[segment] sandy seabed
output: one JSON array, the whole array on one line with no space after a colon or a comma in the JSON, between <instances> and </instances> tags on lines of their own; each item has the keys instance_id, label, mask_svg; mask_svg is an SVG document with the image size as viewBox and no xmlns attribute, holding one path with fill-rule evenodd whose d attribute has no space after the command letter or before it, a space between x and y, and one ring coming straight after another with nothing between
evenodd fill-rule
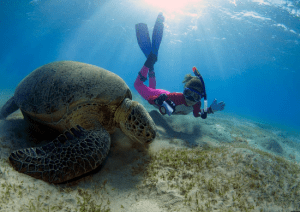
<instances>
[{"instance_id":1,"label":"sandy seabed","mask_svg":"<svg viewBox=\"0 0 300 212\"><path fill-rule=\"evenodd\" d=\"M133 143L118 129L112 136L112 144L109 156L103 165L98 171L71 183L55 185L47 183L17 172L8 164L8 157L13 150L35 146L26 133L26 124L19 110L0 123L0 211L103 211L122 212L207 211L287 211L300 210L300 153L300 139L264 124L239 119L221 112L209 116L206 120L196 119L191 115L183 116L162 116L154 109L146 106L156 124L158 135L152 144L146 149ZM145 105L145 101L139 100Z\"/></svg>"}]
</instances>

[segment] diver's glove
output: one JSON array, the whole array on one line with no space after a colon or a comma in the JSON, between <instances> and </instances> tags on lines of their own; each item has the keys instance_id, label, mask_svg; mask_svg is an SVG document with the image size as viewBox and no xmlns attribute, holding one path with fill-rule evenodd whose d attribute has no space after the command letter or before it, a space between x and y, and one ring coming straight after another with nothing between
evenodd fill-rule
<instances>
[{"instance_id":1,"label":"diver's glove","mask_svg":"<svg viewBox=\"0 0 300 212\"><path fill-rule=\"evenodd\" d=\"M218 103L217 104L217 99L214 99L214 100L210 106L210 108L213 113L217 111L221 111L224 110L225 105L226 104L222 101Z\"/></svg>"},{"instance_id":2,"label":"diver's glove","mask_svg":"<svg viewBox=\"0 0 300 212\"><path fill-rule=\"evenodd\" d=\"M161 94L159 97L154 100L155 104L159 106L160 106L160 111L162 114L166 114L167 113L170 117L171 115L175 110L175 106L176 107L175 103L169 99L168 98L166 94Z\"/></svg>"},{"instance_id":3,"label":"diver's glove","mask_svg":"<svg viewBox=\"0 0 300 212\"><path fill-rule=\"evenodd\" d=\"M154 64L156 63L157 59L157 57L154 53L150 52L150 54L149 54L147 59L145 63L144 62L144 66L148 67L150 71L153 71L154 69Z\"/></svg>"}]
</instances>

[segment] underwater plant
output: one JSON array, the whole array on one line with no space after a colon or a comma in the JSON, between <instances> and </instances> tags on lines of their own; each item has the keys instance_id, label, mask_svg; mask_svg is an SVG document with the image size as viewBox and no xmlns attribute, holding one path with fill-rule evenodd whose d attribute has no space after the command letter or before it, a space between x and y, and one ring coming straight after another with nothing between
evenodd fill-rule
<instances>
[{"instance_id":1,"label":"underwater plant","mask_svg":"<svg viewBox=\"0 0 300 212\"><path fill-rule=\"evenodd\" d=\"M246 142L237 142L237 143L221 145L217 147L195 148L179 148L163 149L152 155L147 168L143 188L157 188L159 182L165 182L168 186L164 188L164 194L175 190L181 195L183 204L172 209L172 211L179 211L183 208L187 208L194 211L208 211L214 208L224 211L259 211L265 208L279 207L284 210L288 209L299 210L300 206L300 168L298 164L289 161L281 157L277 156L249 147Z\"/></svg>"}]
</instances>

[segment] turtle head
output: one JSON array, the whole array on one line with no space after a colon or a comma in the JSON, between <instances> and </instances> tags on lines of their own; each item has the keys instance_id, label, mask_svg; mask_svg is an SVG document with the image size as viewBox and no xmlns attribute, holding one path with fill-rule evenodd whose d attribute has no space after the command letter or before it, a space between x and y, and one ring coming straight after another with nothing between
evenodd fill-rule
<instances>
[{"instance_id":1,"label":"turtle head","mask_svg":"<svg viewBox=\"0 0 300 212\"><path fill-rule=\"evenodd\" d=\"M130 100L129 98L125 98L122 103L118 108L115 113L115 122L119 124L120 129L132 140L143 144L147 144L151 143L154 139L156 135L156 127L154 122L149 114L146 110L142 105L135 101Z\"/></svg>"}]
</instances>

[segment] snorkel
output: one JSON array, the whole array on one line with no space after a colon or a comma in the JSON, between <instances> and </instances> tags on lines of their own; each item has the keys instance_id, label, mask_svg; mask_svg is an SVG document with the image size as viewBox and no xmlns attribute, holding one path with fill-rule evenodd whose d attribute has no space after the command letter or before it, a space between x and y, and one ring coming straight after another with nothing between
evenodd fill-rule
<instances>
[{"instance_id":1,"label":"snorkel","mask_svg":"<svg viewBox=\"0 0 300 212\"><path fill-rule=\"evenodd\" d=\"M197 68L195 67L192 68L192 69L196 77L197 76L201 82L203 86L203 91L201 96L204 97L204 113L201 113L201 117L202 119L206 119L207 117L207 97L205 87L204 81ZM201 102L201 99L200 100Z\"/></svg>"}]
</instances>

